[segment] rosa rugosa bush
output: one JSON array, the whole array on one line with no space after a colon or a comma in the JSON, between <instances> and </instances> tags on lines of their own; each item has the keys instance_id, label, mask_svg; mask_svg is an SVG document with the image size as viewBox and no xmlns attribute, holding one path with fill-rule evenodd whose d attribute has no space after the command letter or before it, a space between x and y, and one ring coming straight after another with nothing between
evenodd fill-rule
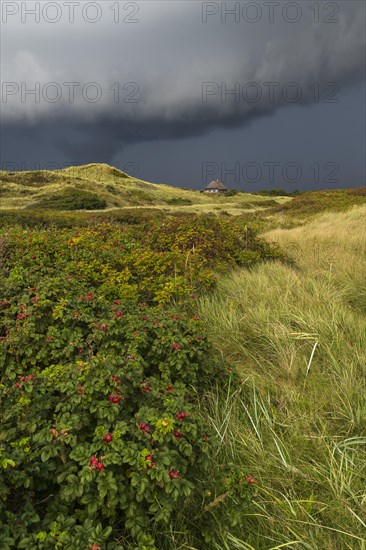
<instances>
[{"instance_id":1,"label":"rosa rugosa bush","mask_svg":"<svg viewBox=\"0 0 366 550\"><path fill-rule=\"evenodd\" d=\"M153 548L172 527L172 521L184 510L185 517L179 525L193 518L204 538L196 544L206 544L219 517L225 527L237 521L237 513L250 498L250 486L240 471L215 474L215 438L204 418L201 398L212 384L226 388L228 380L235 381L235 374L213 358L199 319L194 315L150 305L178 298L182 301L195 289L211 285L217 259L210 248L191 241L171 247L164 232L153 247L142 227L128 231L111 223L89 228L22 231L12 228L4 232L0 244L0 475L0 548L85 550L92 548ZM193 259L186 261L187 246ZM242 246L240 239L232 249ZM182 232L189 232L189 224Z\"/></svg>"},{"instance_id":2,"label":"rosa rugosa bush","mask_svg":"<svg viewBox=\"0 0 366 550\"><path fill-rule=\"evenodd\" d=\"M260 239L242 220L224 220L200 216L181 216L167 219L144 222L136 226L124 227L111 223L98 224L88 228L60 229L53 228L51 239L49 229L21 231L13 228L7 231L2 243L2 252L8 277L21 288L36 286L36 281L48 279L59 272L89 287L98 287L101 294L107 298L119 297L124 300L141 301L158 304L183 303L193 294L205 292L214 286L217 274L239 266L249 266L264 260L282 257L280 252Z\"/></svg>"},{"instance_id":3,"label":"rosa rugosa bush","mask_svg":"<svg viewBox=\"0 0 366 550\"><path fill-rule=\"evenodd\" d=\"M90 292L68 301L64 297L56 304L45 296L33 296L35 289L29 289L21 298L1 300L3 317L6 327L0 340L2 429L0 444L7 467L1 472L0 497L0 541L3 548L86 548L109 541L108 548L124 548L133 541L140 548L153 548L155 527L169 522L173 513L188 499L195 499L204 490L195 483L210 450L208 430L197 411L197 397L212 380L224 382L228 373L223 367L209 359L207 343L197 318L184 319L175 312L160 311L143 304L123 307L119 300L107 301Z\"/></svg>"}]
</instances>

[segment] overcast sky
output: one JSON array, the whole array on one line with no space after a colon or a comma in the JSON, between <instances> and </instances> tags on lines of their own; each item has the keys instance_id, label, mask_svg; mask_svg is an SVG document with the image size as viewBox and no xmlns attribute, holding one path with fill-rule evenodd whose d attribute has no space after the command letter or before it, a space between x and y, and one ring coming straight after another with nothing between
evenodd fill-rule
<instances>
[{"instance_id":1,"label":"overcast sky","mask_svg":"<svg viewBox=\"0 0 366 550\"><path fill-rule=\"evenodd\" d=\"M145 180L197 189L213 179L219 178L229 186L245 190L280 187L288 190L361 186L365 179L365 2L349 0L335 2L302 0L297 2L278 1L204 2L193 0L118 2L61 1L55 2L1 1L1 114L2 130L1 167L10 170L60 167L91 162L107 162Z\"/></svg>"}]
</instances>

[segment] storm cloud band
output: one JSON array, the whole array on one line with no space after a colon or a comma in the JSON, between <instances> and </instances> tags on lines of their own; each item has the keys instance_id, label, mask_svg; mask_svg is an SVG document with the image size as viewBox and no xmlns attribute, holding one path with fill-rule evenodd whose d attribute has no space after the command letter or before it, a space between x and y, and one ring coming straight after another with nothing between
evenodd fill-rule
<instances>
[{"instance_id":1,"label":"storm cloud band","mask_svg":"<svg viewBox=\"0 0 366 550\"><path fill-rule=\"evenodd\" d=\"M343 89L356 84L364 78L365 43L365 3L353 1L320 3L288 2L107 2L57 2L26 2L2 2L2 38L1 113L4 134L35 132L41 148L44 140L51 140L55 147L81 161L110 161L118 150L129 144L162 139L179 139L201 136L216 128L237 128L274 113L278 109L322 103L338 103Z\"/></svg>"}]
</instances>

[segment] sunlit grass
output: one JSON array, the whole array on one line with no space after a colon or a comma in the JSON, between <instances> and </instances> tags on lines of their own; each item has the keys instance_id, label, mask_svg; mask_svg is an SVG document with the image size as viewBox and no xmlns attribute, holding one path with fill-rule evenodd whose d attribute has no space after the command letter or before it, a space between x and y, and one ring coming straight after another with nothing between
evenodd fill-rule
<instances>
[{"instance_id":1,"label":"sunlit grass","mask_svg":"<svg viewBox=\"0 0 366 550\"><path fill-rule=\"evenodd\" d=\"M37 208L39 203L52 196L58 195L67 189L87 191L98 195L99 198L107 202L108 209L149 207L163 209L168 212L174 213L178 211L197 213L210 213L218 214L222 212L232 215L237 215L243 212L255 210L257 206L267 208L271 204L280 204L293 200L289 197L269 197L245 193L240 193L229 197L203 193L162 184L150 183L131 176L105 164L90 164L90 165L71 167L61 170L50 171L6 172L0 172L0 209L27 208ZM186 187L190 187L190 181Z\"/></svg>"},{"instance_id":2,"label":"sunlit grass","mask_svg":"<svg viewBox=\"0 0 366 550\"><path fill-rule=\"evenodd\" d=\"M258 479L258 490L252 513L243 517L242 525L219 543L217 548L273 549L277 548L330 549L366 548L366 372L365 287L366 259L365 208L361 207L348 212L323 214L304 226L290 230L275 230L264 235L268 240L277 242L296 259L294 268L277 263L257 266L252 271L240 270L219 281L217 290L213 296L200 300L200 311L218 353L236 364L244 382L229 404L215 393L208 398L212 421L222 438L222 460L246 464L252 475Z\"/></svg>"}]
</instances>

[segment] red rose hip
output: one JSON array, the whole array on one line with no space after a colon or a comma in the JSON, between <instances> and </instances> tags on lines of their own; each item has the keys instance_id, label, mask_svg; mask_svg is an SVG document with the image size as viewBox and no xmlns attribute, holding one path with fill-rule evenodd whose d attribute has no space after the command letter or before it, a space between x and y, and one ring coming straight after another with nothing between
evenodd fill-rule
<instances>
[{"instance_id":1,"label":"red rose hip","mask_svg":"<svg viewBox=\"0 0 366 550\"><path fill-rule=\"evenodd\" d=\"M180 479L181 477L181 475L179 471L177 470L172 469L171 471L170 469L169 475L170 479Z\"/></svg>"},{"instance_id":2,"label":"red rose hip","mask_svg":"<svg viewBox=\"0 0 366 550\"><path fill-rule=\"evenodd\" d=\"M105 443L109 444L113 439L113 436L110 434L106 434L103 439L104 439Z\"/></svg>"}]
</instances>

